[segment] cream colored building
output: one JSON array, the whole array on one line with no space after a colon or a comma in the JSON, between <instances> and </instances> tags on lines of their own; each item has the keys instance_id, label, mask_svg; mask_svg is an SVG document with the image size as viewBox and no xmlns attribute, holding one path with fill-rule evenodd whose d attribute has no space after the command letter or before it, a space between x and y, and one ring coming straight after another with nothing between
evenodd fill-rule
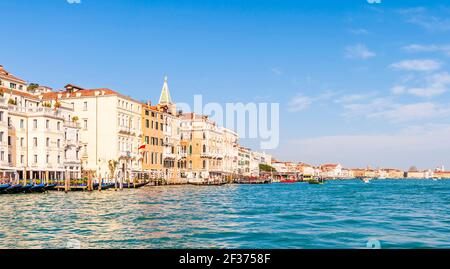
<instances>
[{"instance_id":1,"label":"cream colored building","mask_svg":"<svg viewBox=\"0 0 450 269\"><path fill-rule=\"evenodd\" d=\"M66 175L65 165L67 161L65 153L67 143L65 133L65 125L69 124L73 109L70 105L59 102L47 102L38 95L39 91L48 91L49 87L41 87L31 91L27 91L27 82L14 76L0 66L0 88L1 92L0 105L0 168L3 173L3 177L18 179L63 179ZM79 161L75 160L76 156L69 160L72 164L72 176L78 176L80 169ZM78 128L74 127L75 133Z\"/></svg>"},{"instance_id":2,"label":"cream colored building","mask_svg":"<svg viewBox=\"0 0 450 269\"><path fill-rule=\"evenodd\" d=\"M79 145L81 149L80 155L82 163L83 170L95 172L96 178L100 177L106 179L115 177L123 180L132 179L142 174L142 156L138 148L142 145L142 107L141 103L110 89L103 88L99 89L86 89L70 84L65 86L65 91L44 93L41 97L45 100L61 100L72 105L74 109L74 116L76 116L81 127L79 134ZM108 164L110 160L117 161L119 165L112 176Z\"/></svg>"}]
</instances>

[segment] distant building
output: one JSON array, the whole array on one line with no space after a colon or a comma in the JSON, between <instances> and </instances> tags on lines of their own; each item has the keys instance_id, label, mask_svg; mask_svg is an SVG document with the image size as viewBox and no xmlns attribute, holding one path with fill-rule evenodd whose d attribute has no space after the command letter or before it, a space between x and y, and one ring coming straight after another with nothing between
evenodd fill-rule
<instances>
[{"instance_id":1,"label":"distant building","mask_svg":"<svg viewBox=\"0 0 450 269\"><path fill-rule=\"evenodd\" d=\"M342 166L339 164L324 164L320 166L321 174L319 174L323 177L328 178L336 178L341 177L342 171Z\"/></svg>"}]
</instances>

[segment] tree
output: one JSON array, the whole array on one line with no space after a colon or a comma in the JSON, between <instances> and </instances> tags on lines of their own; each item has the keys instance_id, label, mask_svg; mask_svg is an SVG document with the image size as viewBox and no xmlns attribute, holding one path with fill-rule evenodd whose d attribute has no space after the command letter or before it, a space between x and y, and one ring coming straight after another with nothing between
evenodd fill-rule
<instances>
[{"instance_id":1,"label":"tree","mask_svg":"<svg viewBox=\"0 0 450 269\"><path fill-rule=\"evenodd\" d=\"M276 169L273 167L269 165L265 164L259 164L259 167L260 171L265 172L276 172Z\"/></svg>"},{"instance_id":2,"label":"tree","mask_svg":"<svg viewBox=\"0 0 450 269\"><path fill-rule=\"evenodd\" d=\"M115 172L118 164L118 161L114 160L109 160L108 163L108 167L110 171L110 176L113 177L115 176Z\"/></svg>"},{"instance_id":3,"label":"tree","mask_svg":"<svg viewBox=\"0 0 450 269\"><path fill-rule=\"evenodd\" d=\"M411 166L408 171L411 172L418 172L418 170L416 166Z\"/></svg>"},{"instance_id":4,"label":"tree","mask_svg":"<svg viewBox=\"0 0 450 269\"><path fill-rule=\"evenodd\" d=\"M30 83L28 87L27 88L28 91L33 91L39 87L39 84L35 83Z\"/></svg>"}]
</instances>

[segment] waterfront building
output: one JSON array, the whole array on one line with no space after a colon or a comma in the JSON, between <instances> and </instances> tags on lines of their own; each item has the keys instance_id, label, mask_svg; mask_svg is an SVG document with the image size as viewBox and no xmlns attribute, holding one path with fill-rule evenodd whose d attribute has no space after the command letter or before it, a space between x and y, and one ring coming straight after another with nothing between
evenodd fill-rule
<instances>
[{"instance_id":1,"label":"waterfront building","mask_svg":"<svg viewBox=\"0 0 450 269\"><path fill-rule=\"evenodd\" d=\"M194 113L188 113L181 115L181 139L183 142L183 152L187 151L187 178L218 178L224 175L223 167L222 163L224 158L224 141L223 129L218 127L216 123L212 121L206 116L198 115Z\"/></svg>"},{"instance_id":2,"label":"waterfront building","mask_svg":"<svg viewBox=\"0 0 450 269\"><path fill-rule=\"evenodd\" d=\"M442 179L450 179L450 171L440 170L441 171L436 171L433 173L433 177L435 178Z\"/></svg>"},{"instance_id":3,"label":"waterfront building","mask_svg":"<svg viewBox=\"0 0 450 269\"><path fill-rule=\"evenodd\" d=\"M272 167L276 169L277 172L282 173L298 173L297 165L292 162L283 162L274 160L272 163Z\"/></svg>"},{"instance_id":4,"label":"waterfront building","mask_svg":"<svg viewBox=\"0 0 450 269\"><path fill-rule=\"evenodd\" d=\"M239 154L238 135L237 133L229 129L223 127L219 129L222 133L222 141L223 139L222 148L223 155L222 166L222 170L224 174L228 177L232 177L238 174L238 162Z\"/></svg>"},{"instance_id":5,"label":"waterfront building","mask_svg":"<svg viewBox=\"0 0 450 269\"><path fill-rule=\"evenodd\" d=\"M304 163L298 163L296 168L299 173L305 177L308 178L319 175L320 173L317 169L312 166L312 165Z\"/></svg>"},{"instance_id":6,"label":"waterfront building","mask_svg":"<svg viewBox=\"0 0 450 269\"><path fill-rule=\"evenodd\" d=\"M325 178L337 178L341 177L342 170L342 166L339 164L323 164L322 166L321 164L319 168L321 171L320 175Z\"/></svg>"},{"instance_id":7,"label":"waterfront building","mask_svg":"<svg viewBox=\"0 0 450 269\"><path fill-rule=\"evenodd\" d=\"M352 170L350 169L342 168L340 176L340 178L347 179L355 178L354 177L354 175Z\"/></svg>"},{"instance_id":8,"label":"waterfront building","mask_svg":"<svg viewBox=\"0 0 450 269\"><path fill-rule=\"evenodd\" d=\"M80 156L85 177L87 172L90 172L98 178L118 178L122 180L132 179L138 176L142 175L142 156L138 150L142 144L142 104L129 97L107 88L91 89L87 89L71 84L67 84L64 91L42 93L41 98L44 100L56 100L65 102L71 104L74 110L74 114L82 126L79 135L81 149ZM112 161L117 163L115 170L111 172L109 164Z\"/></svg>"},{"instance_id":9,"label":"waterfront building","mask_svg":"<svg viewBox=\"0 0 450 269\"><path fill-rule=\"evenodd\" d=\"M386 178L395 179L405 178L404 177L404 171L399 169L391 168L386 168L382 169L386 174Z\"/></svg>"},{"instance_id":10,"label":"waterfront building","mask_svg":"<svg viewBox=\"0 0 450 269\"><path fill-rule=\"evenodd\" d=\"M142 119L143 141L143 145L141 146L141 150L143 157L142 169L147 172L153 178L165 178L164 167L164 159L163 155L164 151L164 127L165 125L163 112L156 106L151 106L150 102L142 105Z\"/></svg>"},{"instance_id":11,"label":"waterfront building","mask_svg":"<svg viewBox=\"0 0 450 269\"><path fill-rule=\"evenodd\" d=\"M77 154L77 145L72 144L71 138L78 133L78 127L72 122L73 106L55 100L51 101L42 99L41 92L49 92L50 88L33 84L28 85L26 81L14 76L0 66L0 167L3 176L12 179L61 179L67 176L78 177L81 167ZM70 173L66 176L66 168L70 168Z\"/></svg>"},{"instance_id":12,"label":"waterfront building","mask_svg":"<svg viewBox=\"0 0 450 269\"><path fill-rule=\"evenodd\" d=\"M239 146L238 151L238 174L242 176L249 176L251 175L250 168L251 155L251 151L250 149L245 147Z\"/></svg>"},{"instance_id":13,"label":"waterfront building","mask_svg":"<svg viewBox=\"0 0 450 269\"><path fill-rule=\"evenodd\" d=\"M181 123L180 116L176 108L176 104L172 101L168 85L168 78L165 76L158 105L156 107L161 121L162 119L162 125L158 128L163 128L163 176L169 184L183 183L184 176L183 172L185 168L186 160L181 158L180 151L181 153L180 125Z\"/></svg>"}]
</instances>

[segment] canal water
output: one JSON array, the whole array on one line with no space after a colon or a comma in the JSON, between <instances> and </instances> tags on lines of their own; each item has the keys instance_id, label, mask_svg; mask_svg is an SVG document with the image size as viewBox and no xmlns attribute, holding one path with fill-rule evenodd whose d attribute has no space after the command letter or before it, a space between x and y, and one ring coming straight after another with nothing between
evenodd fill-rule
<instances>
[{"instance_id":1,"label":"canal water","mask_svg":"<svg viewBox=\"0 0 450 269\"><path fill-rule=\"evenodd\" d=\"M323 185L311 185L306 183L258 185L192 186L175 186L147 187L135 190L71 193L52 192L44 194L0 195L0 248L199 248L395 248L450 248L450 181L414 180L380 180L365 184L360 181L330 181Z\"/></svg>"}]
</instances>

